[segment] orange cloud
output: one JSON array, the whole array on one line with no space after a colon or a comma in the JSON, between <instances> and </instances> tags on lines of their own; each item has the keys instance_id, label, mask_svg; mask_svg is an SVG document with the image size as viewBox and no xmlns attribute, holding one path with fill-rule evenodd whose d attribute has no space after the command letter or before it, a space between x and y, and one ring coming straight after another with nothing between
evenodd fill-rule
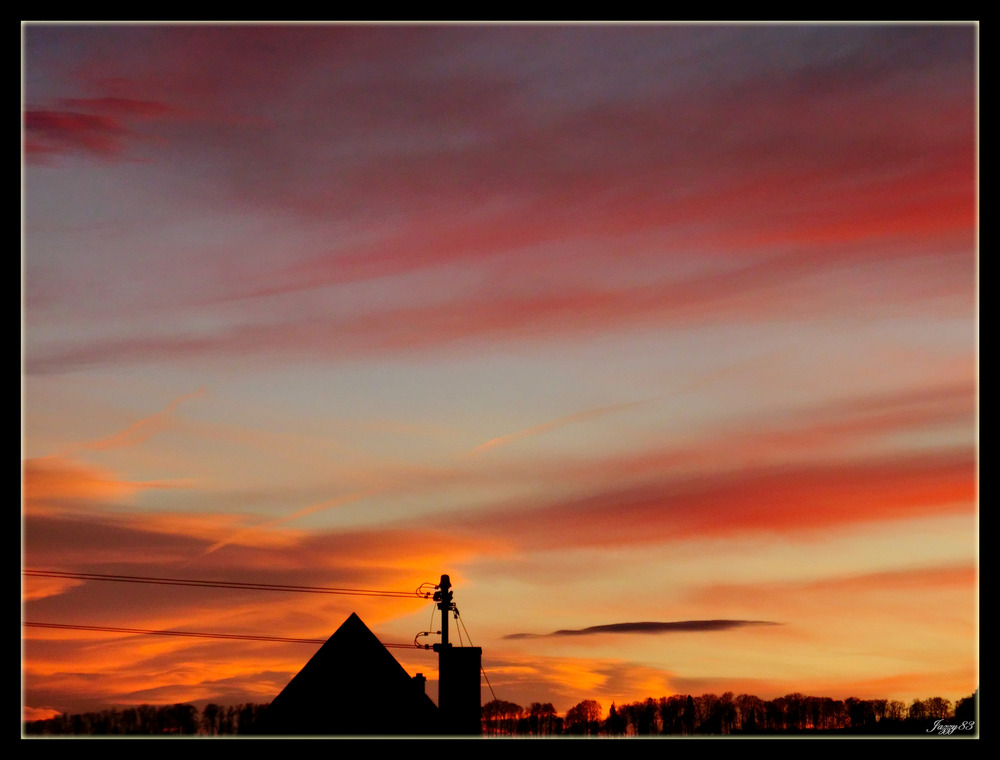
<instances>
[{"instance_id":1,"label":"orange cloud","mask_svg":"<svg viewBox=\"0 0 1000 760\"><path fill-rule=\"evenodd\" d=\"M61 711L47 707L36 708L25 706L22 712L22 720L27 721L46 720L62 715Z\"/></svg>"},{"instance_id":2,"label":"orange cloud","mask_svg":"<svg viewBox=\"0 0 1000 760\"><path fill-rule=\"evenodd\" d=\"M217 541L205 549L205 554L210 554L230 544L260 541L261 534L299 518L347 504L352 503L378 493L384 489L369 489L338 497L314 504L298 510L288 515L243 528L235 532L231 532L224 538Z\"/></svg>"},{"instance_id":3,"label":"orange cloud","mask_svg":"<svg viewBox=\"0 0 1000 760\"><path fill-rule=\"evenodd\" d=\"M483 665L497 698L527 706L533 701L552 702L558 712L563 712L584 699L594 699L609 707L612 702L623 703L672 693L670 672L621 659L594 657L569 657L526 655L494 649L484 653Z\"/></svg>"},{"instance_id":4,"label":"orange cloud","mask_svg":"<svg viewBox=\"0 0 1000 760\"><path fill-rule=\"evenodd\" d=\"M45 457L26 460L23 467L23 489L25 506L32 511L59 509L60 505L81 502L93 504L113 502L129 498L149 484L121 480L109 471L94 466L86 465L60 457Z\"/></svg>"},{"instance_id":5,"label":"orange cloud","mask_svg":"<svg viewBox=\"0 0 1000 760\"><path fill-rule=\"evenodd\" d=\"M72 588L79 586L84 582L69 578L55 578L28 576L22 578L22 601L27 602L61 594Z\"/></svg>"},{"instance_id":6,"label":"orange cloud","mask_svg":"<svg viewBox=\"0 0 1000 760\"><path fill-rule=\"evenodd\" d=\"M688 594L687 599L702 609L717 609L721 604L728 609L758 609L781 610L780 616L797 617L799 612L785 613L788 604L827 605L833 599L850 599L853 603L868 598L881 605L884 599L897 598L919 606L919 599L924 596L939 599L948 593L963 601L956 605L965 611L977 587L977 567L970 563L912 567L867 573L833 576L814 579L790 579L783 581L755 581L751 583L717 583L699 586Z\"/></svg>"},{"instance_id":7,"label":"orange cloud","mask_svg":"<svg viewBox=\"0 0 1000 760\"><path fill-rule=\"evenodd\" d=\"M616 545L760 532L783 534L807 532L847 525L931 515L970 514L975 510L976 490L975 457L971 450L879 458L870 461L768 465L656 478L645 484L606 488L575 499L539 500L528 508L521 504L494 509L489 514L457 520L456 529L504 536L522 548Z\"/></svg>"},{"instance_id":8,"label":"orange cloud","mask_svg":"<svg viewBox=\"0 0 1000 760\"><path fill-rule=\"evenodd\" d=\"M128 499L144 489L185 487L190 484L177 481L127 481L100 467L71 459L71 455L84 450L100 451L140 444L165 427L169 416L182 402L205 395L204 388L173 399L164 410L137 421L124 430L105 438L76 445L58 454L26 460L23 465L23 495L25 508L35 511L64 509L67 505L83 503L92 504L113 503Z\"/></svg>"}]
</instances>

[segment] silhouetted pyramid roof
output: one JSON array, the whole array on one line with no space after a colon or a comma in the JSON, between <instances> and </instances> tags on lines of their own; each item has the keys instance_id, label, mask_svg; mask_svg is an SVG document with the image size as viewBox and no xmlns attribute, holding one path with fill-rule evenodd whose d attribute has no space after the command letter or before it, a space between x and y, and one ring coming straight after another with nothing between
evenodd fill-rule
<instances>
[{"instance_id":1,"label":"silhouetted pyramid roof","mask_svg":"<svg viewBox=\"0 0 1000 760\"><path fill-rule=\"evenodd\" d=\"M275 698L262 716L260 733L305 735L312 734L368 735L437 733L438 707L424 694L422 684L416 683L355 613L349 617Z\"/></svg>"}]
</instances>

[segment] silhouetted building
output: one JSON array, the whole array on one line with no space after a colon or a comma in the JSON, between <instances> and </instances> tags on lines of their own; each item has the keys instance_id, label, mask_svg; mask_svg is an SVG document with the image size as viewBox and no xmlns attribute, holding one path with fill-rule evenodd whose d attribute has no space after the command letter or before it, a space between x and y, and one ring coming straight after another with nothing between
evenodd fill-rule
<instances>
[{"instance_id":1,"label":"silhouetted building","mask_svg":"<svg viewBox=\"0 0 1000 760\"><path fill-rule=\"evenodd\" d=\"M453 733L441 720L441 712L424 691L424 677L419 674L412 678L355 613L351 615L275 698L264 712L255 733L269 735L426 735ZM477 670L476 706L478 719L479 694Z\"/></svg>"}]
</instances>

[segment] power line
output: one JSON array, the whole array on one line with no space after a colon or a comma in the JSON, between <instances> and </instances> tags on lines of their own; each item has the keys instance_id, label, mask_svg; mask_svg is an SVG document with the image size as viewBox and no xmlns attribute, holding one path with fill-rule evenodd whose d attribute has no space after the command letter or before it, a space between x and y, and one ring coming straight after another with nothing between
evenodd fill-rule
<instances>
[{"instance_id":1,"label":"power line","mask_svg":"<svg viewBox=\"0 0 1000 760\"><path fill-rule=\"evenodd\" d=\"M128 628L33 622L22 622L22 626L40 628L90 631L115 633L172 636L217 639L310 644L325 644L327 639L314 639L266 636L245 634L232 634ZM417 649L422 648L411 644L399 644L383 643L386 648L398 648Z\"/></svg>"},{"instance_id":2,"label":"power line","mask_svg":"<svg viewBox=\"0 0 1000 760\"><path fill-rule=\"evenodd\" d=\"M240 582L168 578L90 573L32 570L23 570L22 574L27 576L100 581L138 583L158 585L173 585L206 588L219 588L264 591L279 591L290 592L420 599L430 598L431 593L421 590L426 584L411 592L368 589L362 589Z\"/></svg>"}]
</instances>

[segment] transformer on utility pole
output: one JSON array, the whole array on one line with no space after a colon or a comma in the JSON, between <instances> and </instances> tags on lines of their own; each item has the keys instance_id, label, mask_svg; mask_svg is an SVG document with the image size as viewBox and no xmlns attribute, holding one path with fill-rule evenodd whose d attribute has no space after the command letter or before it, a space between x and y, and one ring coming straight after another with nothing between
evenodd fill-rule
<instances>
[{"instance_id":1,"label":"transformer on utility pole","mask_svg":"<svg viewBox=\"0 0 1000 760\"><path fill-rule=\"evenodd\" d=\"M437 592L433 595L433 600L438 602L438 607L441 612L441 623L442 627L441 632L442 639L440 644L433 645L436 652L442 648L451 646L448 639L449 614L454 607L449 574L442 574Z\"/></svg>"}]
</instances>

